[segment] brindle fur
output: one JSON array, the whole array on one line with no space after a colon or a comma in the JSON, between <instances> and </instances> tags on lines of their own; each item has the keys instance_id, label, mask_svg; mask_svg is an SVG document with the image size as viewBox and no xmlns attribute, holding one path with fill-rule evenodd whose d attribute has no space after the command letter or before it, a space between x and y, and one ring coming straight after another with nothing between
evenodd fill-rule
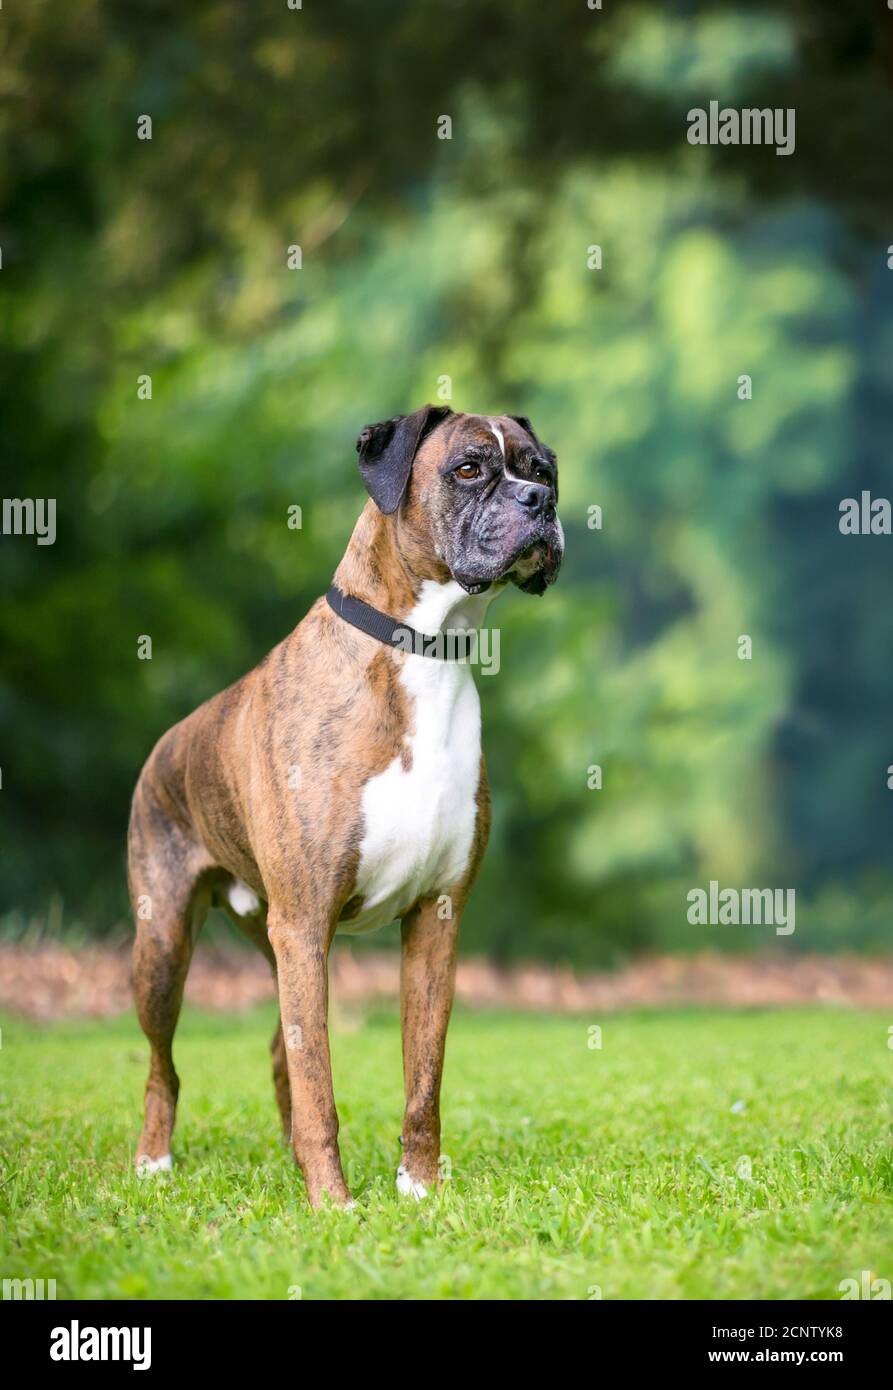
<instances>
[{"instance_id":1,"label":"brindle fur","mask_svg":"<svg viewBox=\"0 0 893 1390\"><path fill-rule=\"evenodd\" d=\"M152 1048L137 1164L169 1154L179 1086L171 1045L196 937L211 902L229 909L225 890L238 878L261 899L257 913L233 919L266 957L277 980L281 1019L272 1042L275 1091L284 1131L290 1136L311 1203L350 1201L340 1161L327 1032L327 956L338 922L356 916L363 904L353 895L363 830L360 808L362 787L401 754L406 759L411 716L398 674L408 658L346 624L320 599L297 627L254 670L165 733L149 756L134 793L129 831L129 884L136 922L133 979L138 1016ZM474 845L463 878L442 888L452 899L452 919L440 920L434 901L415 901L402 918L401 1007L405 1084L402 1162L414 1180L436 1186L440 1143L439 1101L445 1037L452 1001L458 924L486 845L490 822L489 791L482 759ZM393 516L368 501L334 579L339 588L400 619L410 612L424 579L449 580L442 530L446 505L440 467L459 431L473 440L489 433L480 417L448 415L417 449L407 494ZM500 416L507 437L530 442L525 426Z\"/></svg>"}]
</instances>

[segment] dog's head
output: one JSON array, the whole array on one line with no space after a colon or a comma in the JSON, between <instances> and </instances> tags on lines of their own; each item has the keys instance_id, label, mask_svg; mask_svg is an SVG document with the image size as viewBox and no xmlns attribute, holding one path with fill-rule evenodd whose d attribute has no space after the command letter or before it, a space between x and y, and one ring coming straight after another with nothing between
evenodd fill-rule
<instances>
[{"instance_id":1,"label":"dog's head","mask_svg":"<svg viewBox=\"0 0 893 1390\"><path fill-rule=\"evenodd\" d=\"M422 578L453 578L469 593L481 593L492 583L509 580L528 593L542 594L557 577L565 541L557 515L558 473L555 454L539 440L525 417L456 414L447 407L426 406L412 414L365 427L357 442L360 470L367 490L380 511L394 518L399 544L413 571Z\"/></svg>"}]
</instances>

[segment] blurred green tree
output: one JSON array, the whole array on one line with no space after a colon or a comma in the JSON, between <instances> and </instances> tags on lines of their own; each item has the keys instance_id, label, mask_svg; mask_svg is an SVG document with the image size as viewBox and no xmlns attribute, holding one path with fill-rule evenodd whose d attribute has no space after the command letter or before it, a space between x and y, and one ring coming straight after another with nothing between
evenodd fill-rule
<instances>
[{"instance_id":1,"label":"blurred green tree","mask_svg":"<svg viewBox=\"0 0 893 1390\"><path fill-rule=\"evenodd\" d=\"M562 581L541 606L512 594L492 613L503 629L503 677L480 681L496 809L494 839L465 933L466 945L505 956L540 954L587 963L643 945L704 946L685 921L685 891L709 879L794 885L812 907L795 945L878 943L892 899L889 869L890 541L839 535L838 501L865 488L890 496L889 132L893 39L868 0L846 6L633 3L596 12L581 3L328 4L321 7L74 3L4 12L2 223L4 491L58 499L57 544L0 537L1 873L5 906L40 912L53 895L97 932L124 917L123 836L131 785L157 734L245 670L291 627L329 580L362 500L352 443L363 424L432 399L442 375L452 378L455 408L523 411L559 453L568 556ZM685 139L687 109L710 101L797 108L797 153L781 160L766 148L690 148ZM745 930L708 937L717 946L756 942ZM153 636L153 661L137 660L139 635ZM436 139L439 115L452 115L453 140ZM752 637L753 660L738 660L739 635ZM752 377L753 400L738 399L740 375ZM152 140L137 139L141 116L152 115ZM287 527L288 507L301 507L302 529ZM287 268L292 245L302 246L302 269Z\"/></svg>"}]
</instances>

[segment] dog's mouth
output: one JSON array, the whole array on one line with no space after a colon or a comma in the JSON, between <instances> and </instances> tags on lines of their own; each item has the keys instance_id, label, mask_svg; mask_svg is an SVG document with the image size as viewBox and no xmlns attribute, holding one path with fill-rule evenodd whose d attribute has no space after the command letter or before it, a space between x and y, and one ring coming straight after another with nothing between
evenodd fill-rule
<instances>
[{"instance_id":1,"label":"dog's mouth","mask_svg":"<svg viewBox=\"0 0 893 1390\"><path fill-rule=\"evenodd\" d=\"M523 592L541 595L557 578L563 556L563 548L558 537L540 536L525 545L502 570L491 576L479 576L454 572L454 577L469 594L479 594L485 592L494 582L503 585L510 582Z\"/></svg>"},{"instance_id":2,"label":"dog's mouth","mask_svg":"<svg viewBox=\"0 0 893 1390\"><path fill-rule=\"evenodd\" d=\"M557 578L562 558L562 550L559 544L551 538L541 537L526 547L513 563L504 576L506 580L513 583L523 592L541 595Z\"/></svg>"}]
</instances>

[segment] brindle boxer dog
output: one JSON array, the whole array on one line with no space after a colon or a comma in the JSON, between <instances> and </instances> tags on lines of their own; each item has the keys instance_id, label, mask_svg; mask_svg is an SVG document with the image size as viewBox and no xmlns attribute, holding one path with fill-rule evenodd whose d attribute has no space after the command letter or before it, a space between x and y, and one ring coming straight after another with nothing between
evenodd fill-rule
<instances>
[{"instance_id":1,"label":"brindle boxer dog","mask_svg":"<svg viewBox=\"0 0 893 1390\"><path fill-rule=\"evenodd\" d=\"M556 579L563 551L555 457L522 417L466 415L430 406L363 430L358 441L360 471L371 498L360 516L330 592L253 671L166 732L152 751L135 789L129 831L129 882L136 923L133 978L138 1017L152 1047L143 1130L135 1158L140 1172L168 1168L179 1085L171 1045L195 940L209 905L223 906L267 958L278 982L281 1020L272 1043L274 1084L282 1123L303 1173L310 1202L350 1202L340 1159L327 1030L327 956L336 930L368 931L400 918L402 926L401 1009L405 1094L398 1189L419 1199L438 1183L441 1072L452 1001L458 924L487 842L491 806L480 742L480 703L468 662L406 649L404 625L430 636L480 626L490 601L510 583L537 595Z\"/></svg>"}]
</instances>

